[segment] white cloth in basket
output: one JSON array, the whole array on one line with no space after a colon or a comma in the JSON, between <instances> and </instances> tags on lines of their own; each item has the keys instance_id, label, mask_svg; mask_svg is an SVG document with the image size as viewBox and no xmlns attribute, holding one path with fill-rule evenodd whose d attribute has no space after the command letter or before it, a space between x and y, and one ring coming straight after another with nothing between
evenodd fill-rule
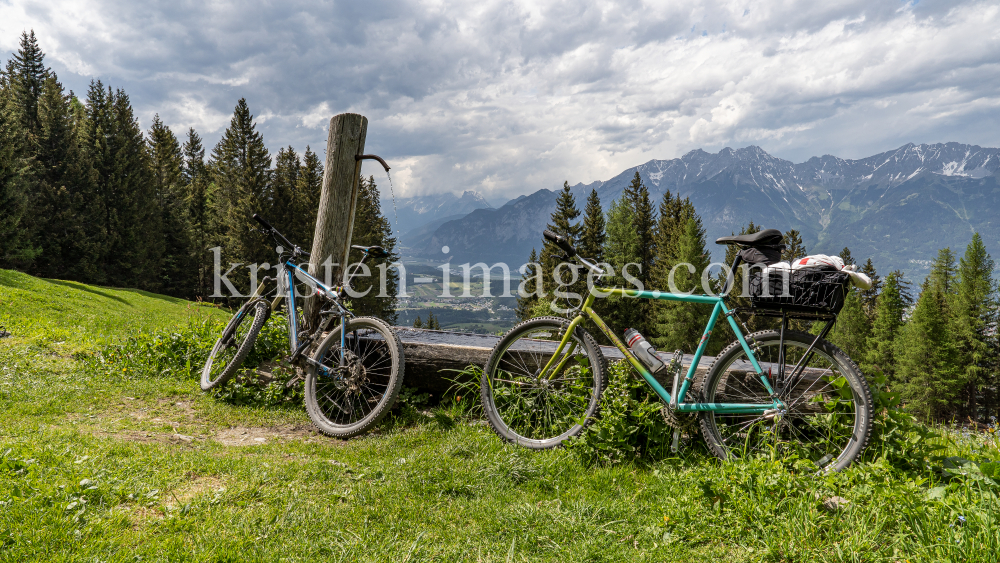
<instances>
[{"instance_id":1,"label":"white cloth in basket","mask_svg":"<svg viewBox=\"0 0 1000 563\"><path fill-rule=\"evenodd\" d=\"M872 281L868 276L860 272L856 271L856 265L845 265L839 256L831 256L819 254L797 259L791 265L787 262L780 262L770 265L761 272L766 275L773 270L787 269L796 270L807 268L832 267L845 272L850 276L853 285L863 290L871 289L872 285Z\"/></svg>"}]
</instances>

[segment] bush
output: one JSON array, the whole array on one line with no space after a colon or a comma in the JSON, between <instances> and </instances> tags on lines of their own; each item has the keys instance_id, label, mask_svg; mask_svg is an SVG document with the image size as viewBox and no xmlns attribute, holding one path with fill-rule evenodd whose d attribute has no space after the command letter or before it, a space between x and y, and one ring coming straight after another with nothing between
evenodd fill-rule
<instances>
[{"instance_id":1,"label":"bush","mask_svg":"<svg viewBox=\"0 0 1000 563\"><path fill-rule=\"evenodd\" d=\"M578 454L585 464L611 465L634 460L653 461L669 457L673 430L664 421L660 412L662 403L644 381L633 375L630 365L623 361L609 365L609 384L601 399L601 416L578 437L568 443L567 447ZM909 413L899 407L899 397L885 388L885 376L878 374L872 380L872 392L874 404L871 438L861 460L870 462L881 459L900 470L921 472L931 468L952 476L956 473L944 471L953 461L936 454L947 447L949 439L945 434L921 423Z\"/></svg>"},{"instance_id":2,"label":"bush","mask_svg":"<svg viewBox=\"0 0 1000 563\"><path fill-rule=\"evenodd\" d=\"M920 471L926 468L930 462L935 460L934 452L945 448L943 435L921 423L912 415L899 407L900 401L898 394L887 391L886 378L881 372L877 372L870 380L873 400L873 414L870 441L861 459L870 461L878 459L882 459L899 469Z\"/></svg>"},{"instance_id":3,"label":"bush","mask_svg":"<svg viewBox=\"0 0 1000 563\"><path fill-rule=\"evenodd\" d=\"M137 379L147 377L167 377L185 380L199 380L201 371L224 326L223 322L207 320L191 322L181 330L141 333L128 338L122 343L104 347L90 359L91 368L122 379ZM285 315L274 314L260 331L253 349L232 381L212 392L214 397L233 404L270 406L300 402L302 398L302 385L287 387L287 383L296 376L296 369L276 364L271 371L272 381L263 384L255 372L261 364L279 359L287 352L288 342Z\"/></svg>"},{"instance_id":4,"label":"bush","mask_svg":"<svg viewBox=\"0 0 1000 563\"><path fill-rule=\"evenodd\" d=\"M628 461L655 461L669 456L673 429L667 425L660 412L662 403L645 381L634 376L630 365L624 361L609 364L609 383L601 398L600 418L594 422L577 437L567 443L567 447L578 454L585 464L612 465Z\"/></svg>"}]
</instances>

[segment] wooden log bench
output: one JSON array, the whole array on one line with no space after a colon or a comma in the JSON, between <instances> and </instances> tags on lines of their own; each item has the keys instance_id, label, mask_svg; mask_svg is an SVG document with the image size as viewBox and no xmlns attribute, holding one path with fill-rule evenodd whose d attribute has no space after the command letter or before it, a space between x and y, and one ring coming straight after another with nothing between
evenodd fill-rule
<instances>
[{"instance_id":1,"label":"wooden log bench","mask_svg":"<svg viewBox=\"0 0 1000 563\"><path fill-rule=\"evenodd\" d=\"M394 327L403 345L405 360L404 385L430 393L435 397L441 397L456 380L463 380L460 372L472 364L483 368L492 349L499 340L499 336L423 329L408 327ZM602 354L610 361L616 361L624 358L623 354L614 346L601 346ZM699 363L698 371L706 371L715 358L703 357ZM694 356L684 355L684 366L689 365ZM660 353L665 362L670 360L670 354Z\"/></svg>"},{"instance_id":2,"label":"wooden log bench","mask_svg":"<svg viewBox=\"0 0 1000 563\"><path fill-rule=\"evenodd\" d=\"M435 398L441 398L456 381L467 381L469 377L461 372L471 365L483 367L492 349L499 340L498 336L412 328L408 327L394 327L404 347L405 364L404 385L429 393ZM760 393L759 383L750 385L749 379L757 379L752 367L746 360L733 363L723 391L732 394L731 401L754 401L767 402L768 398ZM819 377L828 374L827 370L807 368L797 387L803 392L812 388ZM601 346L602 353L609 362L624 359L623 354L614 346ZM700 361L696 373L705 374L714 361L714 357L704 356ZM685 373L694 356L685 354L683 358ZM669 363L671 355L659 351L661 359ZM670 382L660 381L666 389L670 391ZM767 371L770 365L765 363L761 365ZM557 346L551 343L552 351Z\"/></svg>"}]
</instances>

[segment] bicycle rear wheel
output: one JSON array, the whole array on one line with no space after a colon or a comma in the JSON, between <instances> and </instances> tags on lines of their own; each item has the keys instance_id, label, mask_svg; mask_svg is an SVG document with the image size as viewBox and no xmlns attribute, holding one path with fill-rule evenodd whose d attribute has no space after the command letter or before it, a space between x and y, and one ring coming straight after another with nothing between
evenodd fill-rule
<instances>
[{"instance_id":1,"label":"bicycle rear wheel","mask_svg":"<svg viewBox=\"0 0 1000 563\"><path fill-rule=\"evenodd\" d=\"M263 299L256 299L244 304L228 323L210 353L201 374L201 388L206 391L225 384L237 371L252 348L262 327L270 315L270 303Z\"/></svg>"},{"instance_id":2,"label":"bicycle rear wheel","mask_svg":"<svg viewBox=\"0 0 1000 563\"><path fill-rule=\"evenodd\" d=\"M394 404L402 385L404 366L403 348L395 332L382 320L370 317L359 317L348 320L346 326L339 326L323 340L312 359L320 364L309 366L305 384L305 402L308 414L319 430L328 435L340 438L347 438L364 433L380 421ZM344 330L344 346L341 348L341 334Z\"/></svg>"},{"instance_id":3,"label":"bicycle rear wheel","mask_svg":"<svg viewBox=\"0 0 1000 563\"><path fill-rule=\"evenodd\" d=\"M783 348L778 331L762 331L748 336L746 341L759 344L755 354L771 386L787 407L784 411L763 414L724 414L708 411L702 412L701 425L706 442L715 455L723 459L729 459L761 455L810 460L818 470L838 471L850 465L865 448L870 434L872 405L871 391L855 363L834 345L819 339L806 358L806 352L817 336L797 331L785 331ZM723 351L709 370L703 389L702 401L706 403L771 403L771 398L738 342L734 342Z\"/></svg>"},{"instance_id":4,"label":"bicycle rear wheel","mask_svg":"<svg viewBox=\"0 0 1000 563\"><path fill-rule=\"evenodd\" d=\"M554 317L541 317L526 321L514 327L495 346L484 369L481 382L482 403L490 426L503 439L531 449L545 449L555 447L570 437L577 436L598 415L600 398L606 384L605 360L596 342L586 331L578 327L560 356L552 364L552 368L567 360L561 370L544 378L539 375L555 352L570 323L565 319Z\"/></svg>"}]
</instances>

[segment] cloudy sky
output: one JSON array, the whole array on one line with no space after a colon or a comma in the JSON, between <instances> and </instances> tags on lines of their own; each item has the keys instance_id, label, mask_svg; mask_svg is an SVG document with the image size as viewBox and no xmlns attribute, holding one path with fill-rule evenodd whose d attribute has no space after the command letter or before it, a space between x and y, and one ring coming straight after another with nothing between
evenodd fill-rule
<instances>
[{"instance_id":1,"label":"cloudy sky","mask_svg":"<svg viewBox=\"0 0 1000 563\"><path fill-rule=\"evenodd\" d=\"M642 2L445 0L281 1L0 0L0 49L9 57L22 31L34 28L49 63L67 87L83 93L92 77L127 91L145 127L156 112L178 133L195 126L211 147L227 126L237 99L245 96L272 152L285 145L323 150L329 117L349 110L369 117L367 149L390 161L399 196L476 189L493 201L563 184L608 179L625 168L653 159L675 158L696 147L711 150L755 144L777 156L798 162L822 153L856 159L907 143L961 142L1000 147L1000 5L996 2L865 0L829 2L779 0Z\"/></svg>"}]
</instances>

